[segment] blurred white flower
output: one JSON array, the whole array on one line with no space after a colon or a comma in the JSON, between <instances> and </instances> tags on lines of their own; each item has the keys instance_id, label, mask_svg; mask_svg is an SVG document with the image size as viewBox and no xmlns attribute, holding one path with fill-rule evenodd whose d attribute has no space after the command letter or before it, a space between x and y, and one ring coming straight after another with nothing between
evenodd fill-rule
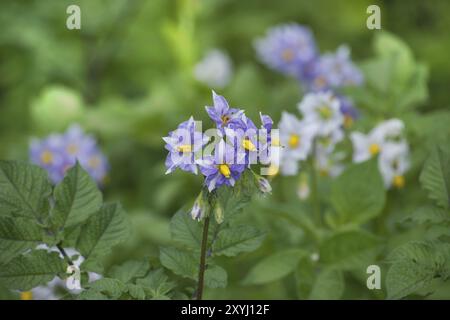
<instances>
[{"instance_id":1,"label":"blurred white flower","mask_svg":"<svg viewBox=\"0 0 450 320\"><path fill-rule=\"evenodd\" d=\"M405 184L404 173L408 170L409 166L409 150L408 146L405 142L397 143L389 142L385 144L383 151L380 155L379 162L379 168L381 173L383 177L386 188L390 188L392 185L396 188L402 188Z\"/></svg>"},{"instance_id":2,"label":"blurred white flower","mask_svg":"<svg viewBox=\"0 0 450 320\"><path fill-rule=\"evenodd\" d=\"M373 129L366 135L359 132L353 132L350 137L352 141L354 150L353 157L353 162L360 162L365 161L378 154L379 154L378 162L379 170L383 177L384 183L386 188L393 186L397 188L401 188L405 185L404 173L409 169L409 151L408 144L402 136L404 125L402 121L398 119L392 119L383 122Z\"/></svg>"},{"instance_id":3,"label":"blurred white flower","mask_svg":"<svg viewBox=\"0 0 450 320\"><path fill-rule=\"evenodd\" d=\"M205 84L210 87L217 88L222 88L226 86L229 82L232 76L232 64L231 60L228 55L224 52L218 49L214 49L209 51L201 61L196 64L194 71L194 75L197 80Z\"/></svg>"},{"instance_id":4,"label":"blurred white flower","mask_svg":"<svg viewBox=\"0 0 450 320\"><path fill-rule=\"evenodd\" d=\"M62 294L63 290L68 290L66 285L66 281L59 278L59 277L55 277L45 285L38 286L29 291L23 292L21 294L21 299L28 300L56 300L61 298L60 294L57 293L59 288ZM80 268L80 267L84 260L84 258L76 249L72 248L65 248L64 250L71 259L73 263L76 268ZM60 257L63 258L63 256L57 247L49 247L45 244L41 244L36 247L36 250L45 250L49 252L55 252L59 253ZM93 282L103 277L101 275L93 272L92 272L88 273L89 278L89 282ZM74 289L69 291L74 294L78 294L84 289Z\"/></svg>"},{"instance_id":5,"label":"blurred white flower","mask_svg":"<svg viewBox=\"0 0 450 320\"><path fill-rule=\"evenodd\" d=\"M298 104L298 108L303 115L303 120L314 127L318 136L328 136L337 130L341 130L344 122L344 117L340 109L340 101L330 92L320 92L316 93L310 93L305 96L302 101Z\"/></svg>"},{"instance_id":6,"label":"blurred white flower","mask_svg":"<svg viewBox=\"0 0 450 320\"><path fill-rule=\"evenodd\" d=\"M342 152L333 153L329 152L325 149L319 147L316 151L315 165L320 174L324 176L336 177L341 174L345 167L342 162L346 155Z\"/></svg>"},{"instance_id":7,"label":"blurred white flower","mask_svg":"<svg viewBox=\"0 0 450 320\"><path fill-rule=\"evenodd\" d=\"M354 151L353 156L353 161L357 163L365 161L382 152L386 142L391 141L399 141L401 133L404 127L403 122L397 119L392 119L383 122L373 129L366 135L359 132L351 132L350 138L353 144Z\"/></svg>"},{"instance_id":8,"label":"blurred white flower","mask_svg":"<svg viewBox=\"0 0 450 320\"><path fill-rule=\"evenodd\" d=\"M280 131L280 140L282 148L282 158L289 158L299 160L305 160L310 152L312 144L312 140L315 134L314 127L311 125L299 120L296 116L287 112L283 112L280 123L279 123L278 127Z\"/></svg>"}]
</instances>

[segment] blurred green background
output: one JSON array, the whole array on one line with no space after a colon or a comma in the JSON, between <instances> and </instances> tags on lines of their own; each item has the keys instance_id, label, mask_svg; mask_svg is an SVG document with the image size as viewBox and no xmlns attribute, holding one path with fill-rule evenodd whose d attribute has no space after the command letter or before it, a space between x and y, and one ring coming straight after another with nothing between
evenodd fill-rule
<instances>
[{"instance_id":1,"label":"blurred green background","mask_svg":"<svg viewBox=\"0 0 450 320\"><path fill-rule=\"evenodd\" d=\"M135 233L127 248L118 248L112 262L145 255L156 256L159 244L169 242L168 220L180 207L192 203L200 188L203 179L181 172L165 177L164 159L166 155L161 138L193 114L197 119L208 121L203 107L211 102L210 89L194 79L192 69L208 49L219 48L229 53L233 62L234 74L230 84L218 92L226 97L232 105L245 108L250 117L256 118L259 111L269 114L278 122L282 110L293 109L302 96L297 82L269 70L258 62L252 44L253 40L275 24L293 22L307 25L312 29L321 52L333 51L344 42L351 47L354 61L362 61L372 56L372 39L377 32L366 28L367 8L371 3L381 6L382 28L396 34L409 45L417 60L429 66L429 99L418 111L425 112L449 107L450 62L449 58L450 1L375 1L371 0L343 1L323 0L313 1L211 0L207 1L137 0L132 1L118 0L67 0L25 1L2 1L0 7L0 159L27 159L29 138L33 136L41 137L51 132L64 130L70 122L78 122L88 131L96 135L111 164L109 181L104 190L107 200L120 200L134 221ZM224 296L261 298L273 297L280 283L269 287L241 291L240 287L230 287ZM81 30L67 30L66 25L66 7L75 3L81 7ZM290 296L281 288L275 296L281 298ZM230 274L231 280L241 278L243 273ZM211 297L221 297L221 290L216 290Z\"/></svg>"}]
</instances>

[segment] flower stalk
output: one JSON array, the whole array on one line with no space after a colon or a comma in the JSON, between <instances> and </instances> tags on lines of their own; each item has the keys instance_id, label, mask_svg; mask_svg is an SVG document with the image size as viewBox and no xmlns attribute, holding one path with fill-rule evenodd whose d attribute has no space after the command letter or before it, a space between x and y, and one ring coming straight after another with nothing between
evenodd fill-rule
<instances>
[{"instance_id":1,"label":"flower stalk","mask_svg":"<svg viewBox=\"0 0 450 320\"><path fill-rule=\"evenodd\" d=\"M199 270L198 281L197 296L197 300L202 300L204 283L204 276L206 269L206 255L207 249L208 233L210 217L208 216L207 216L204 221L203 230L200 259Z\"/></svg>"}]
</instances>

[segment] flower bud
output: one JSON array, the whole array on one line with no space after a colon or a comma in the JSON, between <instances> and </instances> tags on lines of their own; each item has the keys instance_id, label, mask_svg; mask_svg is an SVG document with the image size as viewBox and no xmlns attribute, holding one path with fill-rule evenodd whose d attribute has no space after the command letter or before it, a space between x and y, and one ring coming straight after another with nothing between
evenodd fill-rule
<instances>
[{"instance_id":1,"label":"flower bud","mask_svg":"<svg viewBox=\"0 0 450 320\"><path fill-rule=\"evenodd\" d=\"M258 184L259 190L264 194L271 193L272 189L272 188L268 180L267 179L260 176L258 176L256 177Z\"/></svg>"},{"instance_id":2,"label":"flower bud","mask_svg":"<svg viewBox=\"0 0 450 320\"><path fill-rule=\"evenodd\" d=\"M297 190L297 194L298 196L301 200L305 200L309 197L310 193L309 183L308 182L308 178L305 174L301 174L300 179Z\"/></svg>"},{"instance_id":3,"label":"flower bud","mask_svg":"<svg viewBox=\"0 0 450 320\"><path fill-rule=\"evenodd\" d=\"M214 216L217 223L220 224L224 221L224 211L222 206L219 201L217 201L214 208Z\"/></svg>"},{"instance_id":4,"label":"flower bud","mask_svg":"<svg viewBox=\"0 0 450 320\"><path fill-rule=\"evenodd\" d=\"M191 217L195 220L200 221L205 217L207 209L206 206L206 204L203 198L203 192L201 192L195 201L193 206L190 212Z\"/></svg>"}]
</instances>

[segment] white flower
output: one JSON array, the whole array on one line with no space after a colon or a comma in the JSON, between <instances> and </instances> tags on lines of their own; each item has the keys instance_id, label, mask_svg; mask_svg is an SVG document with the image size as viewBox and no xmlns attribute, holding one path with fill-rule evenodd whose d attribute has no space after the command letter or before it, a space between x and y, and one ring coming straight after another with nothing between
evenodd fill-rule
<instances>
[{"instance_id":1,"label":"white flower","mask_svg":"<svg viewBox=\"0 0 450 320\"><path fill-rule=\"evenodd\" d=\"M194 75L197 80L211 87L223 88L228 84L231 78L232 74L232 64L229 56L224 52L216 49L212 49L214 50L209 51L201 61L196 64L194 71Z\"/></svg>"},{"instance_id":2,"label":"white flower","mask_svg":"<svg viewBox=\"0 0 450 320\"><path fill-rule=\"evenodd\" d=\"M325 176L336 177L341 174L345 167L342 163L342 160L345 158L345 154L341 152L337 153L331 153L326 150L322 148L318 148L316 152L315 165L321 175Z\"/></svg>"},{"instance_id":3,"label":"white flower","mask_svg":"<svg viewBox=\"0 0 450 320\"><path fill-rule=\"evenodd\" d=\"M319 92L317 93L310 93L305 96L302 101L298 104L298 108L303 115L304 121L316 127L317 133L320 136L327 136L333 133L333 131L338 130L343 126L344 118L340 109L340 101L330 92Z\"/></svg>"},{"instance_id":4,"label":"white flower","mask_svg":"<svg viewBox=\"0 0 450 320\"><path fill-rule=\"evenodd\" d=\"M44 285L39 286L34 288L28 292L22 293L28 295L28 298L35 300L56 300L62 298L61 294L57 294L58 291L68 290L66 285L66 281L58 277L54 277L51 281ZM73 263L76 268L80 268L80 266L84 260L84 258L78 251L73 248L65 248L64 250L71 259ZM62 254L57 247L49 247L45 244L40 244L34 249L39 250L45 250L49 252L55 252L59 253L60 257L64 258ZM88 273L89 278L89 282L93 282L103 277L101 275L93 272L92 272ZM75 290L69 290L71 293L78 294L83 290L73 289Z\"/></svg>"},{"instance_id":5,"label":"white flower","mask_svg":"<svg viewBox=\"0 0 450 320\"><path fill-rule=\"evenodd\" d=\"M315 132L313 126L301 121L295 116L284 111L282 114L281 120L278 126L280 131L280 141L283 148L281 154L283 163L283 158L288 158L298 160L305 160L310 153L312 142Z\"/></svg>"},{"instance_id":6,"label":"white flower","mask_svg":"<svg viewBox=\"0 0 450 320\"><path fill-rule=\"evenodd\" d=\"M383 122L373 129L366 135L359 132L355 132L351 133L350 138L352 141L354 150L353 157L353 161L357 163L365 161L381 152L386 142L396 140L398 141L404 126L402 121L397 119L392 119Z\"/></svg>"},{"instance_id":7,"label":"white flower","mask_svg":"<svg viewBox=\"0 0 450 320\"><path fill-rule=\"evenodd\" d=\"M408 145L404 142L399 143L391 142L387 142L384 147L383 151L380 155L379 160L379 168L383 178L386 188L393 186L397 188L401 188L405 185L404 174L409 167L409 150Z\"/></svg>"}]
</instances>

